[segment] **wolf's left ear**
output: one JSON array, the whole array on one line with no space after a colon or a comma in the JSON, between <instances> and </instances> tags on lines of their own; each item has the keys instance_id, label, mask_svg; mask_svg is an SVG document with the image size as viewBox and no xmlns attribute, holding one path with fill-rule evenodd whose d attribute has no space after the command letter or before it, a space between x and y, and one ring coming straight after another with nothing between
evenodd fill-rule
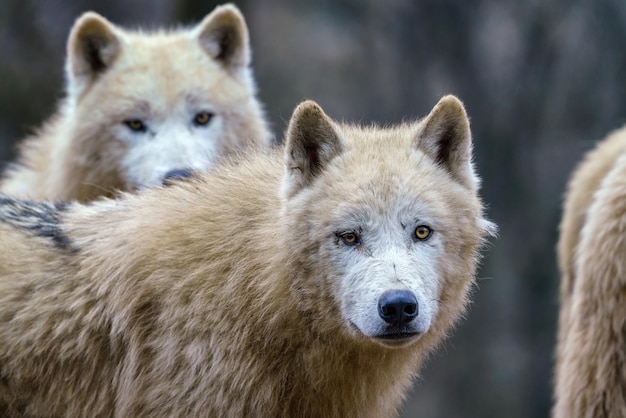
<instances>
[{"instance_id":1,"label":"wolf's left ear","mask_svg":"<svg viewBox=\"0 0 626 418\"><path fill-rule=\"evenodd\" d=\"M324 171L326 165L343 150L340 139L340 135L333 121L326 115L318 104L312 101L305 101L296 108L291 118L286 133L285 144L285 176L283 180L282 191L283 198L290 198L304 188L310 185L312 181Z\"/></svg>"},{"instance_id":2,"label":"wolf's left ear","mask_svg":"<svg viewBox=\"0 0 626 418\"><path fill-rule=\"evenodd\" d=\"M422 129L416 141L416 146L449 172L455 179L472 189L479 189L479 180L474 171L472 163L472 140L468 117L461 101L454 96L449 95L442 98L422 122Z\"/></svg>"},{"instance_id":3,"label":"wolf's left ear","mask_svg":"<svg viewBox=\"0 0 626 418\"><path fill-rule=\"evenodd\" d=\"M113 24L100 15L94 12L86 12L78 18L72 28L68 39L66 69L70 88L75 89L75 94L79 92L112 65L119 54L121 46L118 32Z\"/></svg>"},{"instance_id":4,"label":"wolf's left ear","mask_svg":"<svg viewBox=\"0 0 626 418\"><path fill-rule=\"evenodd\" d=\"M208 55L217 61L221 63L227 68L234 69L248 66L250 62L250 53L248 29L243 16L237 7L232 4L226 4L215 8L198 26L197 31L201 46Z\"/></svg>"}]
</instances>

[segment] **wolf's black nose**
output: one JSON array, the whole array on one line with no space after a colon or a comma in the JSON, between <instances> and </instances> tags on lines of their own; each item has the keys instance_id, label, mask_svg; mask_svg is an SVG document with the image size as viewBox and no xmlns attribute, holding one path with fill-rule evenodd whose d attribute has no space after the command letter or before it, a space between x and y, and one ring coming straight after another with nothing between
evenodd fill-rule
<instances>
[{"instance_id":1,"label":"wolf's black nose","mask_svg":"<svg viewBox=\"0 0 626 418\"><path fill-rule=\"evenodd\" d=\"M415 295L411 292L407 290L391 290L384 293L379 300L378 305L378 311L381 318L386 322L392 325L400 325L408 323L417 317L418 313L418 304Z\"/></svg>"},{"instance_id":2,"label":"wolf's black nose","mask_svg":"<svg viewBox=\"0 0 626 418\"><path fill-rule=\"evenodd\" d=\"M173 181L191 177L193 175L193 171L189 169L173 169L166 173L163 179L162 183L164 186L171 185Z\"/></svg>"}]
</instances>

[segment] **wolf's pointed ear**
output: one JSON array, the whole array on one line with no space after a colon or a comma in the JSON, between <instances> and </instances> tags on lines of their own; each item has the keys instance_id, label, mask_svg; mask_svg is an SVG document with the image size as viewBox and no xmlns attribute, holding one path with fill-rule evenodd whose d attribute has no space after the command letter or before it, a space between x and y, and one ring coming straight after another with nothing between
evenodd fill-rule
<instances>
[{"instance_id":1,"label":"wolf's pointed ear","mask_svg":"<svg viewBox=\"0 0 626 418\"><path fill-rule=\"evenodd\" d=\"M455 96L449 95L442 98L422 122L422 129L418 136L416 143L417 148L421 150L429 156L438 164L446 169L458 181L472 189L479 188L479 178L475 175L472 163L472 141L469 121L463 105Z\"/></svg>"},{"instance_id":2,"label":"wolf's pointed ear","mask_svg":"<svg viewBox=\"0 0 626 418\"><path fill-rule=\"evenodd\" d=\"M326 115L318 104L312 101L305 101L295 109L288 126L285 141L285 176L283 181L282 192L284 198L290 198L302 189L308 186L324 169L328 162L341 153L342 147L339 133L333 121Z\"/></svg>"},{"instance_id":3,"label":"wolf's pointed ear","mask_svg":"<svg viewBox=\"0 0 626 418\"><path fill-rule=\"evenodd\" d=\"M247 27L243 16L237 7L232 4L226 4L215 8L198 26L197 31L201 46L208 55L228 68L234 69L248 66L250 62L250 57L249 36Z\"/></svg>"},{"instance_id":4,"label":"wolf's pointed ear","mask_svg":"<svg viewBox=\"0 0 626 418\"><path fill-rule=\"evenodd\" d=\"M77 19L70 33L67 46L67 56L66 69L69 81L73 88L80 90L86 86L110 67L120 52L121 45L118 32L113 24L100 15L94 12L86 12Z\"/></svg>"}]
</instances>

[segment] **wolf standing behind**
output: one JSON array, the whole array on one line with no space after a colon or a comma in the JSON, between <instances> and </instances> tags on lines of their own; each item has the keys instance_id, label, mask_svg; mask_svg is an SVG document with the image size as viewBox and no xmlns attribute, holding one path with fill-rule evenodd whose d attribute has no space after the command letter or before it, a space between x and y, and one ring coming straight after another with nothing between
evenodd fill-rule
<instances>
[{"instance_id":1,"label":"wolf standing behind","mask_svg":"<svg viewBox=\"0 0 626 418\"><path fill-rule=\"evenodd\" d=\"M626 126L611 134L594 149L588 153L571 176L564 204L558 247L558 258L561 275L559 323L554 384L553 418L581 418L626 417Z\"/></svg>"},{"instance_id":2,"label":"wolf standing behind","mask_svg":"<svg viewBox=\"0 0 626 418\"><path fill-rule=\"evenodd\" d=\"M471 136L466 112L457 98L444 97L424 120L388 128L364 127L335 123L314 102L301 103L290 120L283 153L256 153L184 182L86 206L75 204L66 207L5 200L0 205L0 407L30 416L129 416L140 417L183 416L248 417L390 417L396 414L425 356L439 344L465 310L484 239L496 228L484 218L478 182L471 160Z\"/></svg>"},{"instance_id":3,"label":"wolf standing behind","mask_svg":"<svg viewBox=\"0 0 626 418\"><path fill-rule=\"evenodd\" d=\"M272 141L258 101L250 63L251 59L248 31L242 15L234 5L219 6L194 28L150 33L128 31L115 26L96 13L87 12L76 21L68 39L66 69L66 96L57 113L37 133L21 144L17 163L10 165L0 183L0 190L10 195L35 199L75 200L86 202L101 196L113 196L116 190L132 190L161 183L168 174L180 170L206 169L214 165L219 157L249 146L268 146Z\"/></svg>"}]
</instances>

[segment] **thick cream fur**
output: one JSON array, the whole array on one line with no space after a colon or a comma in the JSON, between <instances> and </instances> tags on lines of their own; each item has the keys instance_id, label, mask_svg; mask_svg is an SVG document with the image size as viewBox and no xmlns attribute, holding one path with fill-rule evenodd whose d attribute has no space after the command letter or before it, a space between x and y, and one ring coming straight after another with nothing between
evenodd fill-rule
<instances>
[{"instance_id":1,"label":"thick cream fur","mask_svg":"<svg viewBox=\"0 0 626 418\"><path fill-rule=\"evenodd\" d=\"M626 127L612 134L587 155L571 177L565 199L558 246L558 257L561 274L559 326L556 356L555 385L553 416L557 418L588 417L611 417L626 416L626 344L624 331L626 324Z\"/></svg>"},{"instance_id":2,"label":"thick cream fur","mask_svg":"<svg viewBox=\"0 0 626 418\"><path fill-rule=\"evenodd\" d=\"M450 111L460 116L459 123L468 123L459 100L450 97L425 120L385 128L348 125L331 121L315 103L305 101L294 113L282 152L254 153L189 181L84 206L76 204L61 212L56 238L63 237L64 247L48 237L38 236L18 217L0 224L0 407L15 413L36 416L83 416L394 417L425 357L440 344L467 307L482 244L494 225L483 218L483 206L474 185L468 186L475 173L460 181L455 161L469 165L469 156L448 160L443 149L438 163L421 149L433 139L423 137L425 122ZM425 295L429 318L418 338L395 347L379 343L364 327L350 325L351 301L362 302L367 296L358 281L371 283L370 290L390 286L373 273L389 257L413 269L398 268L397 280ZM414 242L403 222L428 222L435 231L427 242ZM337 228L361 228L362 247L346 247L336 236ZM334 151L321 158L310 149L328 145L309 128L319 126L334 136ZM470 133L450 138L454 143L471 143ZM310 152L296 152L304 144Z\"/></svg>"}]
</instances>

